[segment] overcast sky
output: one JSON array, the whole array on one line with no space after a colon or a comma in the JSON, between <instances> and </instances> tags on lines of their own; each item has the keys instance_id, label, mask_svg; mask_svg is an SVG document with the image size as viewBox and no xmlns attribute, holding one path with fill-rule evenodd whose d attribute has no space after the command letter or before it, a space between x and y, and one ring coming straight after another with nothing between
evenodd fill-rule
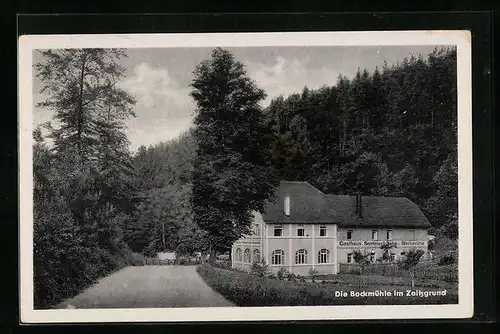
<instances>
[{"instance_id":1,"label":"overcast sky","mask_svg":"<svg viewBox=\"0 0 500 334\"><path fill-rule=\"evenodd\" d=\"M127 134L134 152L141 145L149 145L172 139L188 129L192 124L194 104L189 95L193 69L201 61L210 57L211 48L150 48L148 49L127 49L128 57L120 62L126 67L126 74L121 85L134 95L137 101L135 108L137 118L129 119ZM413 55L422 54L425 58L436 46L385 46L379 47L337 46L335 47L276 47L226 48L234 54L236 59L246 65L247 73L269 95L262 105L267 105L272 98L281 94L286 95L301 91L305 85L312 89L319 88L324 85L334 85L340 73L352 79L358 68L372 70L377 66L382 67L383 63L393 64ZM52 111L34 109L34 124L40 124L51 119ZM34 84L34 103L44 100L39 93L40 83L35 77ZM34 64L42 59L38 52L34 53Z\"/></svg>"}]
</instances>

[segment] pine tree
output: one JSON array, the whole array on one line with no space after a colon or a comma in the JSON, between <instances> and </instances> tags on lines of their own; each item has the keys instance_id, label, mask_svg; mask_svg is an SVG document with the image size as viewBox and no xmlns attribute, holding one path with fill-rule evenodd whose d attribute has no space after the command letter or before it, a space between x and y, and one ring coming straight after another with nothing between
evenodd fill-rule
<instances>
[{"instance_id":1,"label":"pine tree","mask_svg":"<svg viewBox=\"0 0 500 334\"><path fill-rule=\"evenodd\" d=\"M53 110L55 114L55 119L59 124L59 128L53 130L51 135L54 139L55 149L59 151L75 149L82 163L97 160L99 154L107 154L99 149L103 135L114 141L112 147L122 149L126 143L122 134L123 126L123 120L134 115L132 107L136 103L131 95L117 86L118 81L123 77L125 69L118 63L119 59L126 56L125 52L120 49L59 49L42 51L43 61L35 65L37 76L42 83L41 93L47 93L49 98L38 104L38 107ZM109 145L104 150L109 150Z\"/></svg>"}]
</instances>

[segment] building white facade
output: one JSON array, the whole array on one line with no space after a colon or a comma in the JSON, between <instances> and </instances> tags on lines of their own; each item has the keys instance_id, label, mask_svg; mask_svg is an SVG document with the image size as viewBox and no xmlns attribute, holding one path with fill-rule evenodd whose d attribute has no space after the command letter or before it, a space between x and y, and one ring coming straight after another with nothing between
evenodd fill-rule
<instances>
[{"instance_id":1,"label":"building white facade","mask_svg":"<svg viewBox=\"0 0 500 334\"><path fill-rule=\"evenodd\" d=\"M233 246L231 255L233 267L248 270L253 262L264 259L272 271L276 272L283 267L289 272L306 276L311 269L324 274L338 274L340 263L354 263L353 254L357 249L363 252L374 262L383 255L382 245L389 243L393 245L390 256L395 260L412 249L421 249L427 252L428 235L427 230L431 225L415 204L407 199L376 198L372 197L326 195L305 182L282 182L278 191L276 201L267 205L265 214L254 212L252 233L236 241Z\"/></svg>"}]
</instances>

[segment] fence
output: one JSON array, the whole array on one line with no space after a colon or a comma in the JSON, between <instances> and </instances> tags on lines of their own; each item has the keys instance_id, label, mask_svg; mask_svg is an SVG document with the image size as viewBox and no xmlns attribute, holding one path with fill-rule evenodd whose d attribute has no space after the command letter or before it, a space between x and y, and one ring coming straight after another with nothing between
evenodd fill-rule
<instances>
[{"instance_id":1,"label":"fence","mask_svg":"<svg viewBox=\"0 0 500 334\"><path fill-rule=\"evenodd\" d=\"M366 275L374 275L396 277L402 277L410 275L406 270L400 268L395 264L376 263L368 264L363 267L358 264L351 264L339 263L339 272L343 274ZM439 266L434 263L423 263L415 266L415 279L427 279L444 281L449 282L458 282L458 266L454 264L443 266Z\"/></svg>"},{"instance_id":2,"label":"fence","mask_svg":"<svg viewBox=\"0 0 500 334\"><path fill-rule=\"evenodd\" d=\"M178 258L174 260L167 260L156 258L146 258L144 262L144 265L196 265L201 263L202 262L198 259L190 258Z\"/></svg>"}]
</instances>

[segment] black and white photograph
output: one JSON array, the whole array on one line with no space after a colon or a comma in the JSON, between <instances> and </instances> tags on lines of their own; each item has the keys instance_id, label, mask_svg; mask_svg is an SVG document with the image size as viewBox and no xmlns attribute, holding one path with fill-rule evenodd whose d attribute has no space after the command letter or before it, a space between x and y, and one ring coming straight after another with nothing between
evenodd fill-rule
<instances>
[{"instance_id":1,"label":"black and white photograph","mask_svg":"<svg viewBox=\"0 0 500 334\"><path fill-rule=\"evenodd\" d=\"M387 31L381 32L265 33L22 36L19 42L20 215L21 319L26 322L289 320L313 319L465 318L473 314L471 100L470 35L465 31Z\"/></svg>"}]
</instances>

